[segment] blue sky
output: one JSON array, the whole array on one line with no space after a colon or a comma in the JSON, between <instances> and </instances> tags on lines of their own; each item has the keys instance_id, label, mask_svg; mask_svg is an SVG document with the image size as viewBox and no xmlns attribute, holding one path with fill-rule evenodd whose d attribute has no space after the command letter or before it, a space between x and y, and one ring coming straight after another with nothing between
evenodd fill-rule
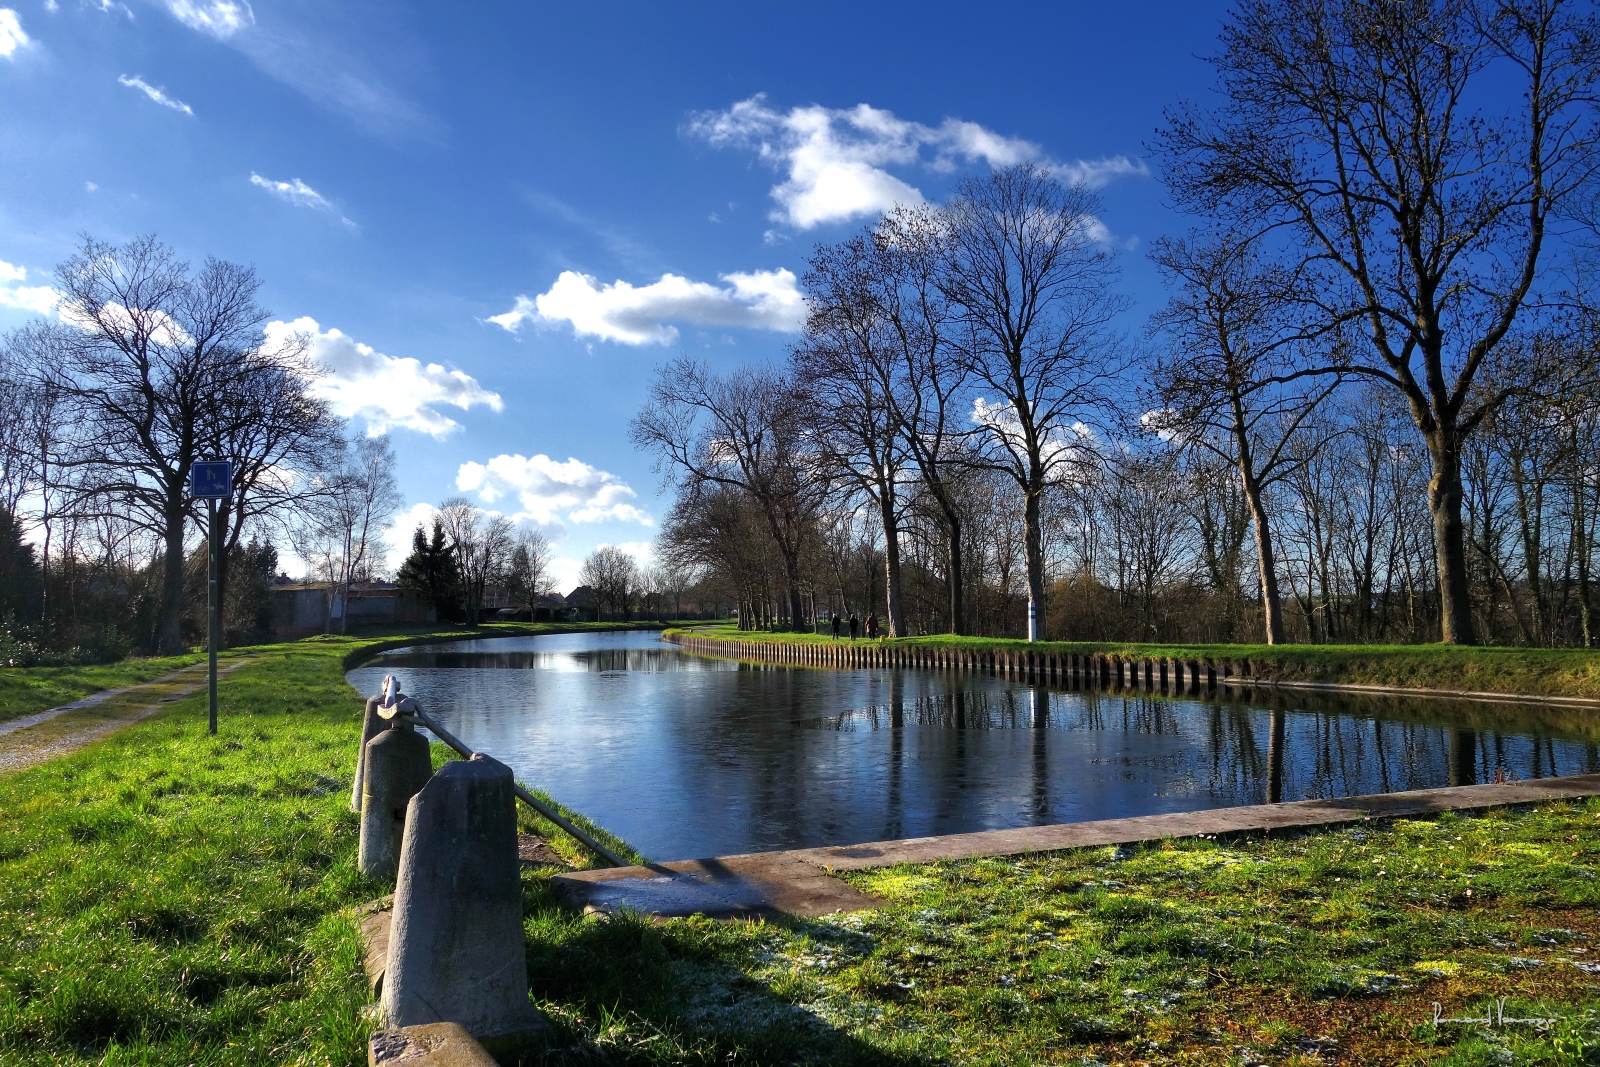
<instances>
[{"instance_id":1,"label":"blue sky","mask_svg":"<svg viewBox=\"0 0 1600 1067\"><path fill-rule=\"evenodd\" d=\"M1215 3L910 5L806 4L755 14L747 6L338 3L266 0L0 0L0 329L49 311L49 272L83 233L114 241L153 231L195 262L208 254L256 266L280 330L310 331L332 374L322 386L343 412L393 435L409 510L461 491L491 508L539 522L556 539L562 583L596 544L645 545L669 503L648 460L625 436L655 365L682 351L725 365L781 358L800 310L793 286L813 245L853 233L893 198L941 198L960 174L1035 153L1103 184L1105 240L1120 251L1134 330L1162 296L1144 253L1151 238L1183 229L1143 156L1165 105L1204 97L1212 79L1200 57L1211 48L1225 7Z\"/></svg>"}]
</instances>

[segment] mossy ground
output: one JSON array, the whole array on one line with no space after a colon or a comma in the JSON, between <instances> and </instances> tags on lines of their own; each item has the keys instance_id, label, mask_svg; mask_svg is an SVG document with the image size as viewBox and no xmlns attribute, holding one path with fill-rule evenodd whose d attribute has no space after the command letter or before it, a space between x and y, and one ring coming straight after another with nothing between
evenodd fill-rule
<instances>
[{"instance_id":1,"label":"mossy ground","mask_svg":"<svg viewBox=\"0 0 1600 1067\"><path fill-rule=\"evenodd\" d=\"M1600 802L1382 824L1290 837L1177 843L864 871L846 877L887 901L883 910L816 920L750 923L586 917L557 902L544 869L525 874L529 966L536 1001L552 1023L552 1040L529 1063L1453 1063L1599 1063ZM203 694L72 756L0 779L0 1064L361 1064L369 1028L359 940L349 908L386 891L360 878L347 791L361 703L341 678L345 657L371 641L337 639L266 648L224 683L220 736L206 736ZM1551 1024L1431 1024L1433 1000L1450 1016L1482 1015L1487 998L1505 998L1504 1015Z\"/></svg>"},{"instance_id":2,"label":"mossy ground","mask_svg":"<svg viewBox=\"0 0 1600 1067\"><path fill-rule=\"evenodd\" d=\"M1127 657L1232 660L1249 659L1256 670L1282 680L1338 683L1577 698L1600 700L1600 650L1420 645L1175 645L1083 642L1029 642L947 635L875 640L876 645L1018 652L1118 655ZM735 626L720 624L669 630L722 640L812 643L849 642L826 634L739 631Z\"/></svg>"},{"instance_id":3,"label":"mossy ground","mask_svg":"<svg viewBox=\"0 0 1600 1067\"><path fill-rule=\"evenodd\" d=\"M529 926L535 991L558 1026L564 1047L607 1062L1393 1064L1600 1063L1600 802L1395 822L1276 839L1204 840L851 873L849 881L889 901L881 911L786 923L645 922L574 917L535 892ZM1507 1019L1551 1019L1543 1025L1432 1024L1434 1000L1448 1017L1482 1016L1491 997ZM569 1051L546 1062L584 1062Z\"/></svg>"}]
</instances>

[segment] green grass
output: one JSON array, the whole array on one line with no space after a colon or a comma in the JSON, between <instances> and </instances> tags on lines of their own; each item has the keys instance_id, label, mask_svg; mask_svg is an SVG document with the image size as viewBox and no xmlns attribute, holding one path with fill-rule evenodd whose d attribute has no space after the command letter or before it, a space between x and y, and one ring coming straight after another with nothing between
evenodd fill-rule
<instances>
[{"instance_id":1,"label":"green grass","mask_svg":"<svg viewBox=\"0 0 1600 1067\"><path fill-rule=\"evenodd\" d=\"M345 909L387 891L363 880L356 867L357 821L347 806L362 700L342 678L347 655L386 641L324 638L250 650L256 659L222 682L220 734L207 737L203 693L176 703L156 716L70 756L0 778L0 1063L211 1064L360 1064L368 1031L359 939ZM433 634L440 641L473 634ZM0 679L15 686L17 671Z\"/></svg>"},{"instance_id":2,"label":"green grass","mask_svg":"<svg viewBox=\"0 0 1600 1067\"><path fill-rule=\"evenodd\" d=\"M931 635L874 642L882 645L1018 652L1096 654L1144 658L1173 657L1186 659L1249 660L1256 671L1283 680L1600 699L1600 650L1516 648L1468 648L1440 645L1177 645L1079 642L1028 642L986 638ZM719 640L833 644L836 640L826 634L749 632L727 624L669 629L668 633L687 633Z\"/></svg>"},{"instance_id":3,"label":"green grass","mask_svg":"<svg viewBox=\"0 0 1600 1067\"><path fill-rule=\"evenodd\" d=\"M1577 967L1600 954L1600 801L1384 824L1284 838L1188 842L854 872L847 879L886 900L883 910L814 920L744 923L583 916L558 902L544 870L525 873L525 911L534 999L552 1023L553 1040L530 1063L1245 1063L1246 1050L1272 1064L1534 1063L1600 1063L1596 976ZM257 658L223 682L221 734L206 737L202 694L72 756L0 778L0 1064L360 1065L369 1028L359 940L348 909L387 890L360 878L348 788L361 702L341 678L347 659L416 636L314 640L253 650ZM1482 1015L1485 997L1507 997L1506 1015L1556 1018L1548 1027L1431 1026L1431 1001L1451 1016Z\"/></svg>"}]
</instances>

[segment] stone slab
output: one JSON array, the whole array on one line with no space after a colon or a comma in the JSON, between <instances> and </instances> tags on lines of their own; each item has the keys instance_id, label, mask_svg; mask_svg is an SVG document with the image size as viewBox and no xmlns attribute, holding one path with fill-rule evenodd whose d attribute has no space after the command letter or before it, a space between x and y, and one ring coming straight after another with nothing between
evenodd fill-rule
<instances>
[{"instance_id":1,"label":"stone slab","mask_svg":"<svg viewBox=\"0 0 1600 1067\"><path fill-rule=\"evenodd\" d=\"M1051 851L1205 835L1218 835L1339 825L1371 819L1431 814L1600 795L1600 773L1511 783L1437 788L1327 800L1312 800L864 843L855 845L748 854L564 874L552 879L571 903L609 913L625 907L661 917L701 914L714 918L752 918L778 915L813 916L878 907L881 900L828 876L828 872Z\"/></svg>"},{"instance_id":2,"label":"stone slab","mask_svg":"<svg viewBox=\"0 0 1600 1067\"><path fill-rule=\"evenodd\" d=\"M383 974L386 969L392 916L392 896L382 899L380 908L358 914L358 923L364 946L364 969L367 976L369 989L374 999L381 999Z\"/></svg>"},{"instance_id":3,"label":"stone slab","mask_svg":"<svg viewBox=\"0 0 1600 1067\"><path fill-rule=\"evenodd\" d=\"M1600 773L1513 783L1436 788L1345 798L1244 806L1180 813L1038 826L790 851L789 857L832 870L850 870L959 859L1000 856L1205 835L1228 834L1337 825L1369 819L1438 813L1600 795Z\"/></svg>"},{"instance_id":4,"label":"stone slab","mask_svg":"<svg viewBox=\"0 0 1600 1067\"><path fill-rule=\"evenodd\" d=\"M817 864L797 859L793 853L774 852L577 872L556 876L552 880L572 904L610 913L625 907L661 917L700 915L721 919L771 917L779 915L812 916L876 908L882 901L830 876Z\"/></svg>"},{"instance_id":5,"label":"stone slab","mask_svg":"<svg viewBox=\"0 0 1600 1067\"><path fill-rule=\"evenodd\" d=\"M371 1037L368 1048L369 1067L497 1067L496 1062L478 1041L459 1025L449 1022L420 1025L376 1032Z\"/></svg>"}]
</instances>

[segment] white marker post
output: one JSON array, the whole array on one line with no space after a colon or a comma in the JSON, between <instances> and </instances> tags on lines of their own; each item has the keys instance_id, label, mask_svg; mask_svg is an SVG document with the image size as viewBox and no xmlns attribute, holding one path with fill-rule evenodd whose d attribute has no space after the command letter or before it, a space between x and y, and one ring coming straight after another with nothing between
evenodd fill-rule
<instances>
[{"instance_id":1,"label":"white marker post","mask_svg":"<svg viewBox=\"0 0 1600 1067\"><path fill-rule=\"evenodd\" d=\"M208 656L209 734L216 735L218 722L217 681L217 656L220 632L218 593L218 560L219 548L216 532L218 501L228 498L231 491L232 465L230 460L195 461L190 471L190 494L193 499L206 499L208 514L207 532L208 552Z\"/></svg>"}]
</instances>

